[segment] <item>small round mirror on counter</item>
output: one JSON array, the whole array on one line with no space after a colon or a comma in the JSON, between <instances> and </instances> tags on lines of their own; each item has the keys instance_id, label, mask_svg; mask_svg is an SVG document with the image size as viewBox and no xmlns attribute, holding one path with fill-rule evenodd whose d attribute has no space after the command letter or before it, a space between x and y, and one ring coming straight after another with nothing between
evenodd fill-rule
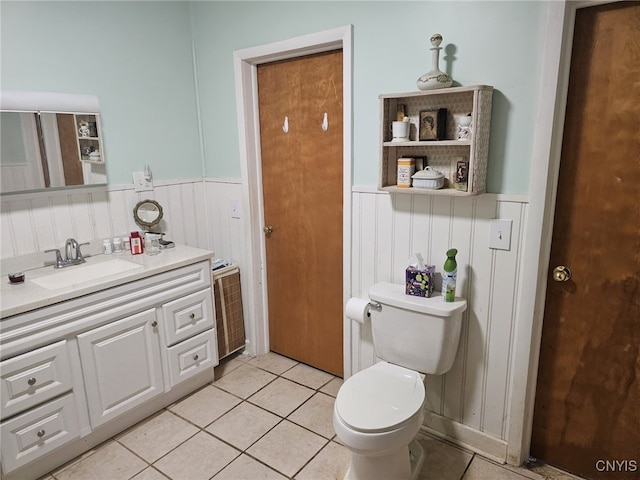
<instances>
[{"instance_id":1,"label":"small round mirror on counter","mask_svg":"<svg viewBox=\"0 0 640 480\"><path fill-rule=\"evenodd\" d=\"M163 210L161 205L157 201L148 199L138 202L134 208L133 213L135 222L140 226L150 228L160 223L163 217Z\"/></svg>"}]
</instances>

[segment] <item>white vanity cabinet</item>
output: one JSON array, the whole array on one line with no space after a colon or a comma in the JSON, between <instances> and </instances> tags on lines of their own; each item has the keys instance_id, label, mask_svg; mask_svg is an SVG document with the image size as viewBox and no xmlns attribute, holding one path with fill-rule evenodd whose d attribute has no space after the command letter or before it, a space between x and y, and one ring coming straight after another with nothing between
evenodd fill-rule
<instances>
[{"instance_id":1,"label":"white vanity cabinet","mask_svg":"<svg viewBox=\"0 0 640 480\"><path fill-rule=\"evenodd\" d=\"M202 386L214 380L214 367L218 362L210 262L199 254L191 265L181 261L178 266L149 270L156 273L123 280L122 284L40 308L3 318L0 331L0 418L2 478L9 480L21 478L37 478Z\"/></svg>"},{"instance_id":2,"label":"white vanity cabinet","mask_svg":"<svg viewBox=\"0 0 640 480\"><path fill-rule=\"evenodd\" d=\"M97 427L136 406L144 403L163 392L162 363L155 308L151 308L78 335L78 343L83 371L83 376L92 428Z\"/></svg>"}]
</instances>

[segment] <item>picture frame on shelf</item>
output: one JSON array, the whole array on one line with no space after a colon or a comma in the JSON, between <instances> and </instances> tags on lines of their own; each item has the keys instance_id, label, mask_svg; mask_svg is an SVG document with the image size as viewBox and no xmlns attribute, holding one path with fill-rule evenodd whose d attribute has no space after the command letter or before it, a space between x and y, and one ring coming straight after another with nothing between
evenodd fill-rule
<instances>
[{"instance_id":1,"label":"picture frame on shelf","mask_svg":"<svg viewBox=\"0 0 640 480\"><path fill-rule=\"evenodd\" d=\"M415 172L420 171L424 169L427 165L427 156L423 155L403 155L403 158L413 158L415 161Z\"/></svg>"},{"instance_id":2,"label":"picture frame on shelf","mask_svg":"<svg viewBox=\"0 0 640 480\"><path fill-rule=\"evenodd\" d=\"M446 122L447 108L440 108L436 110L426 110L420 111L419 117L418 136L418 141L431 141L444 140L446 137Z\"/></svg>"},{"instance_id":3,"label":"picture frame on shelf","mask_svg":"<svg viewBox=\"0 0 640 480\"><path fill-rule=\"evenodd\" d=\"M460 159L456 163L455 178L454 185L456 190L463 191L468 191L468 173L469 165L468 161Z\"/></svg>"}]
</instances>

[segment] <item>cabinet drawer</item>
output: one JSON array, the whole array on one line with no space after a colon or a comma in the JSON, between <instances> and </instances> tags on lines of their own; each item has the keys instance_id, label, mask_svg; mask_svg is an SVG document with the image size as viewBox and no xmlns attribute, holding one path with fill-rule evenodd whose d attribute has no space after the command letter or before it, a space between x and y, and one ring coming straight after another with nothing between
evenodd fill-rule
<instances>
[{"instance_id":1,"label":"cabinet drawer","mask_svg":"<svg viewBox=\"0 0 640 480\"><path fill-rule=\"evenodd\" d=\"M206 289L165 304L162 308L163 312L165 330L167 345L172 345L214 326L214 318L211 289Z\"/></svg>"},{"instance_id":2,"label":"cabinet drawer","mask_svg":"<svg viewBox=\"0 0 640 480\"><path fill-rule=\"evenodd\" d=\"M20 412L54 397L72 388L72 379L66 339L4 361L0 363L1 394L0 413L3 419Z\"/></svg>"},{"instance_id":3,"label":"cabinet drawer","mask_svg":"<svg viewBox=\"0 0 640 480\"><path fill-rule=\"evenodd\" d=\"M0 427L2 444L1 456L4 473L8 473L24 465L80 436L80 431L78 419L76 415L76 404L73 393L70 393L2 423Z\"/></svg>"},{"instance_id":4,"label":"cabinet drawer","mask_svg":"<svg viewBox=\"0 0 640 480\"><path fill-rule=\"evenodd\" d=\"M170 385L172 387L184 380L206 369L215 367L218 363L215 329L210 329L177 345L168 348L168 356Z\"/></svg>"}]
</instances>

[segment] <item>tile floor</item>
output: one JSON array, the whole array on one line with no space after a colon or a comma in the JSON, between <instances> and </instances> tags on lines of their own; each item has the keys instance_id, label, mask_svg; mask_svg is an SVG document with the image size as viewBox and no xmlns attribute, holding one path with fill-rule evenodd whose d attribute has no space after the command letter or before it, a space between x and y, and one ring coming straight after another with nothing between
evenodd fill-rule
<instances>
[{"instance_id":1,"label":"tile floor","mask_svg":"<svg viewBox=\"0 0 640 480\"><path fill-rule=\"evenodd\" d=\"M332 425L333 402L342 380L331 375L274 353L258 357L239 355L222 361L216 369L216 381L186 397L45 476L42 480L113 480L120 479L151 480L162 479L269 480L273 479L320 480L342 479L348 464L349 453L335 437ZM496 464L478 455L426 435L419 437L427 455L419 480L574 480L578 478L546 466L537 467L536 471Z\"/></svg>"}]
</instances>

